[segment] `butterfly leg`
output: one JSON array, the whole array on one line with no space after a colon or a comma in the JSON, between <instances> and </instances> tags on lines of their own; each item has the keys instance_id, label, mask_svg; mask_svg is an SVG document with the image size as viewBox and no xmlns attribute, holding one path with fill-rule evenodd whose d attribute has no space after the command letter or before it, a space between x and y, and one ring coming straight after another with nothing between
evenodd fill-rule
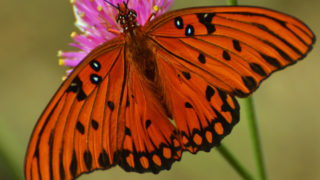
<instances>
[{"instance_id":1,"label":"butterfly leg","mask_svg":"<svg viewBox=\"0 0 320 180\"><path fill-rule=\"evenodd\" d=\"M115 29L109 28L106 30L117 35L121 35L122 32L119 31Z\"/></svg>"}]
</instances>

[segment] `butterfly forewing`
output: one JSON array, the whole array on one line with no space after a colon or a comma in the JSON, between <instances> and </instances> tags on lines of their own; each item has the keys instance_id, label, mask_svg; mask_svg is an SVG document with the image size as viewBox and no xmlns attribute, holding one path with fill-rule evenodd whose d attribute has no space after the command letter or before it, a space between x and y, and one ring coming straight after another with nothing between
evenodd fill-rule
<instances>
[{"instance_id":1,"label":"butterfly forewing","mask_svg":"<svg viewBox=\"0 0 320 180\"><path fill-rule=\"evenodd\" d=\"M310 30L300 21L290 16L275 11L253 7L209 7L207 8L194 8L175 11L159 17L149 24L146 28L148 36L154 40L159 46L167 51L167 53L173 54L179 58L181 63L189 69L208 80L210 84L232 94L240 96L246 96L253 92L259 85L261 81L267 77L273 72L293 63L303 57L309 51L314 40L314 36ZM208 74L213 78L207 78Z\"/></svg>"},{"instance_id":2,"label":"butterfly forewing","mask_svg":"<svg viewBox=\"0 0 320 180\"><path fill-rule=\"evenodd\" d=\"M108 89L113 89L112 94L113 97L120 97L123 88L114 84L110 84L110 74L117 74L117 79L124 79L124 73L120 73L122 67L122 72L124 72L123 39L119 38L99 47L87 56L87 57L70 75L57 92L40 118L34 130L27 153L25 169L26 179L71 179L84 172L90 171L94 168L105 168L109 167L115 163L113 159L115 153L120 147L122 142L120 128L121 124L115 115L105 113L107 106L96 106L97 99L102 100L101 104L107 103L106 93ZM111 132L107 136L113 137L114 133L118 136L117 141L113 141L113 144L109 143L101 138L102 131L97 135L94 130L103 125L104 121L113 121L115 125ZM91 119L94 117L102 117L95 119ZM113 99L108 95L109 100Z\"/></svg>"}]
</instances>

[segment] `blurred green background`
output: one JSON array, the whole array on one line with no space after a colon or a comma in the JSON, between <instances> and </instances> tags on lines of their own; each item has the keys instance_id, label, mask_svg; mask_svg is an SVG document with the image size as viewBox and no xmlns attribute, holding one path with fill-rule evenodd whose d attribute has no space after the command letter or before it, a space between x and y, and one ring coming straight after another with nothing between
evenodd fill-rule
<instances>
[{"instance_id":1,"label":"blurred green background","mask_svg":"<svg viewBox=\"0 0 320 180\"><path fill-rule=\"evenodd\" d=\"M43 0L23 1L12 0L1 3L0 11L0 20L1 24L0 33L0 63L0 150L7 149L10 153L5 157L0 157L0 179L16 179L8 170L8 166L4 165L7 160L19 164L17 170L22 178L24 156L31 133L36 122L48 102L59 86L65 69L58 66L57 51L61 49L66 50L71 49L67 44L71 42L70 33L75 30L74 21L71 5L68 0L42 1ZM266 81L260 87L253 95L255 102L267 170L269 179L320 179L320 117L319 113L320 91L320 48L317 42L313 50L303 61L280 72L275 73ZM91 179L153 179L157 180L164 179L168 180L177 179L191 180L199 178L208 179L241 179L215 149L209 153L200 152L196 156L185 152L181 161L174 164L170 171L164 171L158 175L148 174L127 173L118 167L81 176L80 180ZM318 36L320 31L320 0L238 0L239 4L261 6L281 11L302 19ZM248 133L246 119L242 118L240 122L223 142L246 166L252 173L255 169ZM226 0L176 0L173 9L195 6L218 5L226 5Z\"/></svg>"}]
</instances>

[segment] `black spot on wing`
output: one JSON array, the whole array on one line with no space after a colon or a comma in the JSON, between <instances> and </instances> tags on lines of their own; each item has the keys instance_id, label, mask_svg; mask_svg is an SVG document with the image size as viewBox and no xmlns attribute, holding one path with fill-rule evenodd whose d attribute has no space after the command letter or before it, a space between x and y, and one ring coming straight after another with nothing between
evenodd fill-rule
<instances>
[{"instance_id":1,"label":"black spot on wing","mask_svg":"<svg viewBox=\"0 0 320 180\"><path fill-rule=\"evenodd\" d=\"M93 120L91 122L92 127L96 130L98 129L99 125L97 121Z\"/></svg>"},{"instance_id":2,"label":"black spot on wing","mask_svg":"<svg viewBox=\"0 0 320 180\"><path fill-rule=\"evenodd\" d=\"M77 93L77 100L80 101L81 101L87 98L87 96L84 92L82 88L82 82L78 76L76 76L70 85L66 90L66 92L72 92Z\"/></svg>"},{"instance_id":3,"label":"black spot on wing","mask_svg":"<svg viewBox=\"0 0 320 180\"><path fill-rule=\"evenodd\" d=\"M206 62L205 56L203 54L199 54L198 59L200 63L205 64Z\"/></svg>"},{"instance_id":4,"label":"black spot on wing","mask_svg":"<svg viewBox=\"0 0 320 180\"><path fill-rule=\"evenodd\" d=\"M191 76L189 72L185 72L183 71L182 73L184 77L188 80L192 77Z\"/></svg>"},{"instance_id":5,"label":"black spot on wing","mask_svg":"<svg viewBox=\"0 0 320 180\"><path fill-rule=\"evenodd\" d=\"M127 94L126 107L129 107L130 105L130 101L128 96Z\"/></svg>"},{"instance_id":6,"label":"black spot on wing","mask_svg":"<svg viewBox=\"0 0 320 180\"><path fill-rule=\"evenodd\" d=\"M224 50L222 55L225 60L230 60L231 58L228 52Z\"/></svg>"},{"instance_id":7,"label":"black spot on wing","mask_svg":"<svg viewBox=\"0 0 320 180\"><path fill-rule=\"evenodd\" d=\"M187 25L187 27L185 29L185 35L188 36L193 36L194 34L194 27L191 25Z\"/></svg>"},{"instance_id":8,"label":"black spot on wing","mask_svg":"<svg viewBox=\"0 0 320 180\"><path fill-rule=\"evenodd\" d=\"M94 71L98 72L101 68L101 67L100 63L96 60L92 60L90 63L90 66Z\"/></svg>"},{"instance_id":9,"label":"black spot on wing","mask_svg":"<svg viewBox=\"0 0 320 180\"><path fill-rule=\"evenodd\" d=\"M118 151L116 151L113 155L113 162L117 162L120 156L120 152ZM109 162L109 164L110 164L110 163Z\"/></svg>"},{"instance_id":10,"label":"black spot on wing","mask_svg":"<svg viewBox=\"0 0 320 180\"><path fill-rule=\"evenodd\" d=\"M85 151L83 156L84 158L85 164L88 170L90 170L92 166L92 156L90 152L91 151Z\"/></svg>"},{"instance_id":11,"label":"black spot on wing","mask_svg":"<svg viewBox=\"0 0 320 180\"><path fill-rule=\"evenodd\" d=\"M212 96L213 96L215 92L213 88L208 85L206 89L206 97L208 101L210 101Z\"/></svg>"},{"instance_id":12,"label":"black spot on wing","mask_svg":"<svg viewBox=\"0 0 320 180\"><path fill-rule=\"evenodd\" d=\"M246 97L248 94L245 93L239 89L235 88L237 89L234 89L233 94L234 92L234 95L241 97Z\"/></svg>"},{"instance_id":13,"label":"black spot on wing","mask_svg":"<svg viewBox=\"0 0 320 180\"><path fill-rule=\"evenodd\" d=\"M239 89L234 89L233 94L234 92L234 95L241 97L245 97L249 94L246 94L242 91Z\"/></svg>"},{"instance_id":14,"label":"black spot on wing","mask_svg":"<svg viewBox=\"0 0 320 180\"><path fill-rule=\"evenodd\" d=\"M267 75L263 68L258 64L256 63L251 63L249 64L251 69L252 70L256 73L262 76L266 76Z\"/></svg>"},{"instance_id":15,"label":"black spot on wing","mask_svg":"<svg viewBox=\"0 0 320 180\"><path fill-rule=\"evenodd\" d=\"M193 106L188 102L186 102L185 105L186 108L193 108Z\"/></svg>"},{"instance_id":16,"label":"black spot on wing","mask_svg":"<svg viewBox=\"0 0 320 180\"><path fill-rule=\"evenodd\" d=\"M114 103L112 101L108 101L107 104L110 110L113 111L114 109Z\"/></svg>"},{"instance_id":17,"label":"black spot on wing","mask_svg":"<svg viewBox=\"0 0 320 180\"><path fill-rule=\"evenodd\" d=\"M84 127L82 123L78 121L76 125L76 129L82 134L86 133L85 132L85 131Z\"/></svg>"},{"instance_id":18,"label":"black spot on wing","mask_svg":"<svg viewBox=\"0 0 320 180\"><path fill-rule=\"evenodd\" d=\"M201 24L205 25L205 26L207 30L208 34L210 34L214 32L215 32L216 28L215 28L214 24L210 23L212 22L212 19L215 15L215 13L197 13L197 15L198 19Z\"/></svg>"},{"instance_id":19,"label":"black spot on wing","mask_svg":"<svg viewBox=\"0 0 320 180\"><path fill-rule=\"evenodd\" d=\"M87 96L82 89L81 89L78 94L77 96L77 100L80 101L81 101L87 98Z\"/></svg>"},{"instance_id":20,"label":"black spot on wing","mask_svg":"<svg viewBox=\"0 0 320 180\"><path fill-rule=\"evenodd\" d=\"M181 29L183 29L184 25L183 23L183 19L179 16L175 18L174 23L176 27L176 28Z\"/></svg>"},{"instance_id":21,"label":"black spot on wing","mask_svg":"<svg viewBox=\"0 0 320 180\"><path fill-rule=\"evenodd\" d=\"M129 128L127 127L125 127L125 134L131 136L131 132Z\"/></svg>"},{"instance_id":22,"label":"black spot on wing","mask_svg":"<svg viewBox=\"0 0 320 180\"><path fill-rule=\"evenodd\" d=\"M78 90L80 85L81 88L82 84L82 83L78 76L76 77L75 78L69 86L66 91L67 92L72 92L76 93Z\"/></svg>"},{"instance_id":23,"label":"black spot on wing","mask_svg":"<svg viewBox=\"0 0 320 180\"><path fill-rule=\"evenodd\" d=\"M249 76L246 76L242 77L242 79L245 85L250 91L254 90L257 86L257 83L253 77Z\"/></svg>"},{"instance_id":24,"label":"black spot on wing","mask_svg":"<svg viewBox=\"0 0 320 180\"><path fill-rule=\"evenodd\" d=\"M96 74L91 74L90 76L90 80L93 84L97 84L101 83L102 79L101 76L100 76Z\"/></svg>"},{"instance_id":25,"label":"black spot on wing","mask_svg":"<svg viewBox=\"0 0 320 180\"><path fill-rule=\"evenodd\" d=\"M99 156L98 161L100 166L106 168L108 165L109 167L110 162L109 158L105 150L102 150L102 151Z\"/></svg>"},{"instance_id":26,"label":"black spot on wing","mask_svg":"<svg viewBox=\"0 0 320 180\"><path fill-rule=\"evenodd\" d=\"M239 41L234 39L233 41L232 39L233 44L233 48L239 52L241 52L242 49L241 48Z\"/></svg>"},{"instance_id":27,"label":"black spot on wing","mask_svg":"<svg viewBox=\"0 0 320 180\"><path fill-rule=\"evenodd\" d=\"M73 177L75 177L77 172L77 162L76 155L75 151L73 151L72 160L70 166L70 171Z\"/></svg>"},{"instance_id":28,"label":"black spot on wing","mask_svg":"<svg viewBox=\"0 0 320 180\"><path fill-rule=\"evenodd\" d=\"M262 53L260 53L261 56L266 62L275 67L280 68L281 66L280 62L276 59L267 55L266 55Z\"/></svg>"},{"instance_id":29,"label":"black spot on wing","mask_svg":"<svg viewBox=\"0 0 320 180\"><path fill-rule=\"evenodd\" d=\"M145 126L147 130L150 125L151 125L151 121L148 119L147 121L146 119Z\"/></svg>"}]
</instances>

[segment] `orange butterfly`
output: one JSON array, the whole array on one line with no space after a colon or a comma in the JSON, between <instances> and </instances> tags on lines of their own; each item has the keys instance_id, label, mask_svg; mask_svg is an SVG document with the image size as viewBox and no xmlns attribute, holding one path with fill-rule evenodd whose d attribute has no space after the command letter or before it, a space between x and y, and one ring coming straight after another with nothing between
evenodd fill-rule
<instances>
[{"instance_id":1,"label":"orange butterfly","mask_svg":"<svg viewBox=\"0 0 320 180\"><path fill-rule=\"evenodd\" d=\"M233 127L239 120L239 106L234 96L246 97L256 90L260 83L272 73L296 62L307 54L315 40L315 36L305 24L290 16L268 9L253 7L213 7L189 8L170 12L149 21L143 26L139 26L136 21L137 13L127 7L127 2L123 2L116 6L119 12L117 19L123 29L123 33L93 50L74 70L61 86L41 116L33 132L25 161L25 179L72 179L84 173L99 169L106 169L118 164L127 171L159 173L162 169L170 169L172 163L180 159L183 151L195 153L201 150L207 151L219 144L222 138L229 134Z\"/></svg>"}]
</instances>

